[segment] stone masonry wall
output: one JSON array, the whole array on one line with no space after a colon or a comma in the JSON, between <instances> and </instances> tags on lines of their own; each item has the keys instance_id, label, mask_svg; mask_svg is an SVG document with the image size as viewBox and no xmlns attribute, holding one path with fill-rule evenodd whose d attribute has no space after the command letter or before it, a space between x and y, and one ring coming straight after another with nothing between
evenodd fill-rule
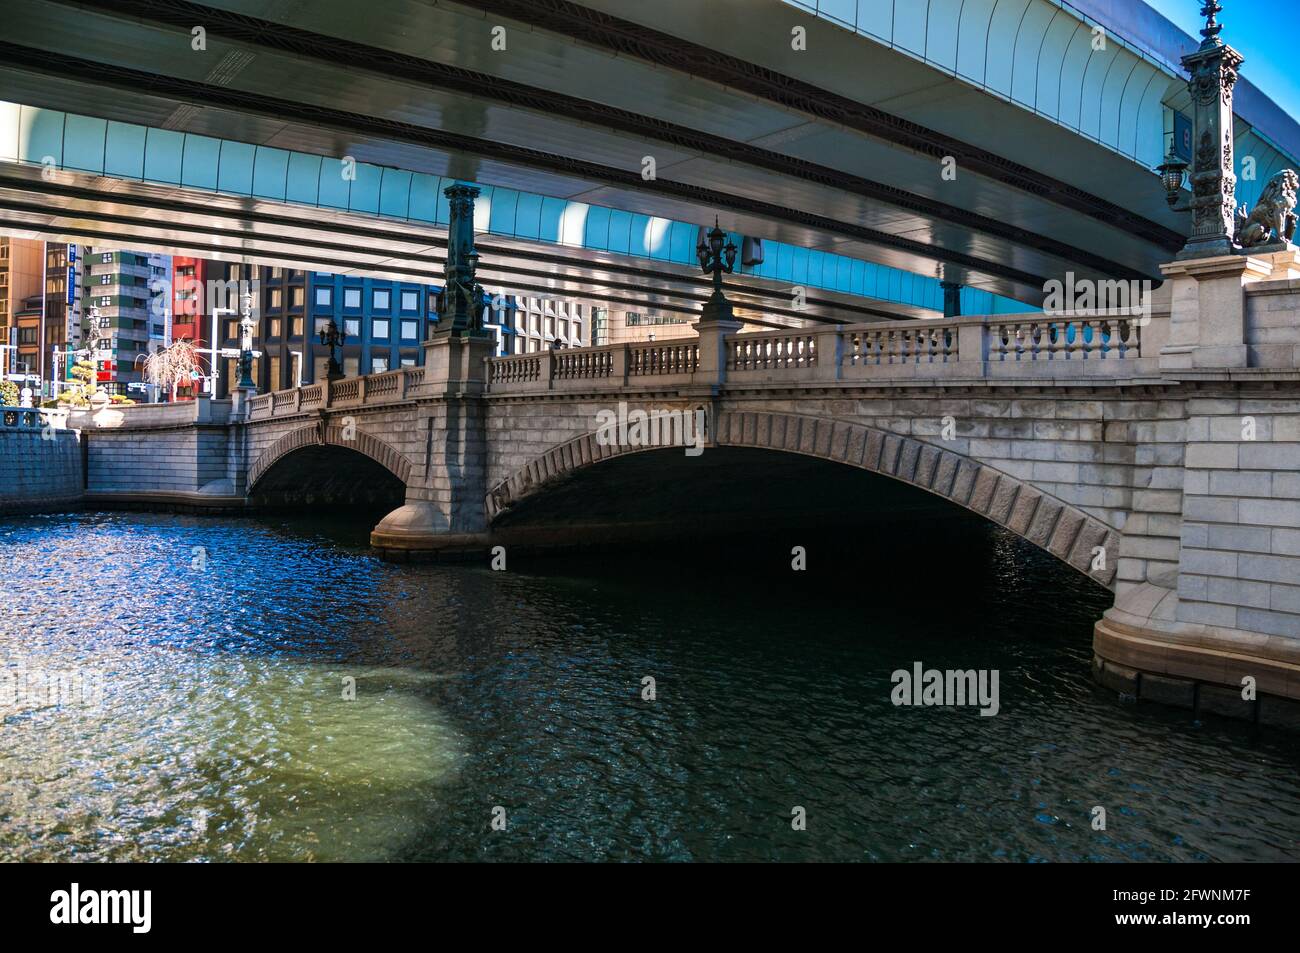
<instances>
[{"instance_id":1,"label":"stone masonry wall","mask_svg":"<svg viewBox=\"0 0 1300 953\"><path fill-rule=\"evenodd\" d=\"M1271 397L1267 392L1245 393L1220 392L1188 400L1186 493L1182 531L1182 570L1178 580L1178 620L1300 639L1300 406L1294 398Z\"/></svg>"},{"instance_id":2,"label":"stone masonry wall","mask_svg":"<svg viewBox=\"0 0 1300 953\"><path fill-rule=\"evenodd\" d=\"M88 460L87 491L91 493L194 493L213 483L228 479L230 475L230 442L237 432L223 426L191 426L164 429L88 431Z\"/></svg>"},{"instance_id":3,"label":"stone masonry wall","mask_svg":"<svg viewBox=\"0 0 1300 953\"><path fill-rule=\"evenodd\" d=\"M77 433L66 430L50 430L44 438L39 430L6 430L0 430L0 512L8 511L49 510L79 504L82 498L82 465L81 448Z\"/></svg>"}]
</instances>

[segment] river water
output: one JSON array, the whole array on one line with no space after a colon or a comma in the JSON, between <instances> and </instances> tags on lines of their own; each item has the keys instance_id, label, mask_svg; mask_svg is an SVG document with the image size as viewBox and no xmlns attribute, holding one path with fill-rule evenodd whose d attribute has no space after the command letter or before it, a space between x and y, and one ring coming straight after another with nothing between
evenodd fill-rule
<instances>
[{"instance_id":1,"label":"river water","mask_svg":"<svg viewBox=\"0 0 1300 953\"><path fill-rule=\"evenodd\" d=\"M477 565L389 566L365 551L369 518L337 523L299 518L227 519L151 514L83 513L0 520L0 860L466 860L485 859L840 860L1300 860L1300 746L1293 737L1121 700L1089 678L1091 625L1109 603L1106 592L1006 533L969 520L874 531L850 542L806 540L807 570L792 571L790 539L774 537L714 551L697 548L509 561L504 572ZM914 666L999 671L999 714L984 718L975 707L894 707L890 673ZM1106 829L1090 824L1095 805L1106 808Z\"/></svg>"}]
</instances>

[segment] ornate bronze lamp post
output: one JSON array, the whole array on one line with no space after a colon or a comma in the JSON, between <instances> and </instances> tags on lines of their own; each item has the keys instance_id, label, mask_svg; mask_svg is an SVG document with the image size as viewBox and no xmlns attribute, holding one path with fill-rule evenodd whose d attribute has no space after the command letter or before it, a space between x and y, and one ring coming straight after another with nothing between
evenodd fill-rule
<instances>
[{"instance_id":1,"label":"ornate bronze lamp post","mask_svg":"<svg viewBox=\"0 0 1300 953\"><path fill-rule=\"evenodd\" d=\"M438 298L438 316L437 333L455 336L481 336L487 333L483 327L482 318L487 296L476 280L476 272L479 256L474 248L474 199L481 193L477 187L457 184L443 190L449 201L448 250L445 264L444 287Z\"/></svg>"},{"instance_id":2,"label":"ornate bronze lamp post","mask_svg":"<svg viewBox=\"0 0 1300 953\"><path fill-rule=\"evenodd\" d=\"M1157 166L1169 206L1176 211L1193 213L1192 233L1179 258L1224 255L1240 248L1255 250L1265 248L1285 249L1296 233L1297 218L1294 212L1300 177L1290 168L1276 173L1266 185L1250 215L1236 205L1236 179L1234 171L1233 90L1244 58L1218 36L1222 28L1216 17L1224 8L1215 0L1206 0L1201 11L1206 18L1199 49L1181 59L1189 74L1188 89L1193 105L1192 161L1190 179L1193 196L1187 205L1178 206L1178 198L1189 166L1171 150L1161 165Z\"/></svg>"},{"instance_id":3,"label":"ornate bronze lamp post","mask_svg":"<svg viewBox=\"0 0 1300 953\"><path fill-rule=\"evenodd\" d=\"M1206 0L1201 11L1206 18L1206 26L1200 31L1203 39L1197 50L1181 59L1189 75L1188 87L1193 109L1192 161L1190 179L1193 196L1189 204L1181 208L1176 204L1188 165L1171 152L1156 170L1160 173L1168 204L1177 211L1191 211L1193 218L1192 233L1179 258L1229 254L1233 251L1236 206L1234 165L1233 92L1243 57L1219 38L1221 27L1216 16L1224 8L1215 0Z\"/></svg>"},{"instance_id":4,"label":"ornate bronze lamp post","mask_svg":"<svg viewBox=\"0 0 1300 953\"><path fill-rule=\"evenodd\" d=\"M241 297L240 342L239 369L240 376L237 387L241 389L256 390L256 385L252 378L253 344L254 321L252 313L253 309L252 293L246 292Z\"/></svg>"},{"instance_id":5,"label":"ornate bronze lamp post","mask_svg":"<svg viewBox=\"0 0 1300 953\"><path fill-rule=\"evenodd\" d=\"M722 275L733 273L738 248L719 227L716 215L715 226L697 245L697 255L702 271L713 276L713 292L702 308L702 321L734 321L731 305L722 292Z\"/></svg>"},{"instance_id":6,"label":"ornate bronze lamp post","mask_svg":"<svg viewBox=\"0 0 1300 953\"><path fill-rule=\"evenodd\" d=\"M344 377L340 363L335 356L335 348L341 348L346 342L347 334L340 330L332 317L326 327L320 330L319 339L321 344L329 348L329 357L326 372L327 380L333 381Z\"/></svg>"}]
</instances>

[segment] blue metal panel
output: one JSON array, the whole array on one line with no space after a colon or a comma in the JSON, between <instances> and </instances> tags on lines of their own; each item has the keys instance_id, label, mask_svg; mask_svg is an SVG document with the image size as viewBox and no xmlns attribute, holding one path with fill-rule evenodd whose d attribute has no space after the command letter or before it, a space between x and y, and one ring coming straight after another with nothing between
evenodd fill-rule
<instances>
[{"instance_id":1,"label":"blue metal panel","mask_svg":"<svg viewBox=\"0 0 1300 953\"><path fill-rule=\"evenodd\" d=\"M319 204L319 190L324 161L322 157L260 147L255 168L254 187L255 194L261 194L265 188L267 197L272 197L276 188L279 155L287 155L287 160L283 173L285 182L279 187L283 189L287 201L315 205ZM263 173L263 163L267 165Z\"/></svg>"},{"instance_id":2,"label":"blue metal panel","mask_svg":"<svg viewBox=\"0 0 1300 953\"><path fill-rule=\"evenodd\" d=\"M592 206L587 215L584 238L584 247L601 250L608 248L608 232L610 209L598 206Z\"/></svg>"},{"instance_id":3,"label":"blue metal panel","mask_svg":"<svg viewBox=\"0 0 1300 953\"><path fill-rule=\"evenodd\" d=\"M1049 27L1059 10L1040 0L1036 0L1028 5L1015 32L1013 63L1010 87L1011 98L1030 109L1034 109L1036 104L1040 55Z\"/></svg>"},{"instance_id":4,"label":"blue metal panel","mask_svg":"<svg viewBox=\"0 0 1300 953\"><path fill-rule=\"evenodd\" d=\"M217 186L219 160L222 142L215 138L193 134L185 134L182 153L181 186L215 190Z\"/></svg>"},{"instance_id":5,"label":"blue metal panel","mask_svg":"<svg viewBox=\"0 0 1300 953\"><path fill-rule=\"evenodd\" d=\"M260 145L252 161L252 194L262 199L285 199L286 181L289 176L289 152Z\"/></svg>"},{"instance_id":6,"label":"blue metal panel","mask_svg":"<svg viewBox=\"0 0 1300 953\"><path fill-rule=\"evenodd\" d=\"M957 59L958 31L963 0L930 0L927 22L926 45L925 58L935 63L955 64Z\"/></svg>"},{"instance_id":7,"label":"blue metal panel","mask_svg":"<svg viewBox=\"0 0 1300 953\"><path fill-rule=\"evenodd\" d=\"M637 213L632 215L629 230L629 245L627 253L634 256L643 257L649 257L649 251L647 239L647 234L649 230L651 219L649 215Z\"/></svg>"},{"instance_id":8,"label":"blue metal panel","mask_svg":"<svg viewBox=\"0 0 1300 953\"><path fill-rule=\"evenodd\" d=\"M436 220L439 193L438 191L439 177L422 173L418 173L413 176L410 197L410 217L414 220L431 223Z\"/></svg>"},{"instance_id":9,"label":"blue metal panel","mask_svg":"<svg viewBox=\"0 0 1300 953\"><path fill-rule=\"evenodd\" d=\"M1101 104L1105 83L1119 55L1119 47L1113 43L1108 43L1104 50L1092 50L1082 77L1079 125L1079 129L1083 134L1100 140L1101 118Z\"/></svg>"},{"instance_id":10,"label":"blue metal panel","mask_svg":"<svg viewBox=\"0 0 1300 953\"><path fill-rule=\"evenodd\" d=\"M413 172L387 168L381 171L379 213L388 216L406 218L410 200L410 191Z\"/></svg>"},{"instance_id":11,"label":"blue metal panel","mask_svg":"<svg viewBox=\"0 0 1300 953\"><path fill-rule=\"evenodd\" d=\"M669 230L669 260L677 262L686 263L695 260L695 228L688 223L674 222Z\"/></svg>"},{"instance_id":12,"label":"blue metal panel","mask_svg":"<svg viewBox=\"0 0 1300 953\"><path fill-rule=\"evenodd\" d=\"M106 120L68 114L65 122L63 167L102 175L104 171L107 125Z\"/></svg>"},{"instance_id":13,"label":"blue metal panel","mask_svg":"<svg viewBox=\"0 0 1300 953\"><path fill-rule=\"evenodd\" d=\"M244 195L251 195L253 184L253 173L256 147L252 145L225 140L220 148L217 188L221 191ZM281 181L280 195L283 196L283 181Z\"/></svg>"},{"instance_id":14,"label":"blue metal panel","mask_svg":"<svg viewBox=\"0 0 1300 953\"><path fill-rule=\"evenodd\" d=\"M145 152L144 147L146 130L144 126L109 121L106 132L105 163L105 175L124 178L139 179L144 178L145 162Z\"/></svg>"},{"instance_id":15,"label":"blue metal panel","mask_svg":"<svg viewBox=\"0 0 1300 953\"><path fill-rule=\"evenodd\" d=\"M349 208L349 193L352 182L344 176L344 163L323 157L319 167L318 178L318 193L317 204L328 207L343 209Z\"/></svg>"},{"instance_id":16,"label":"blue metal panel","mask_svg":"<svg viewBox=\"0 0 1300 953\"><path fill-rule=\"evenodd\" d=\"M516 214L519 194L516 190L498 188L495 194L488 226L488 231L494 234L509 236L514 234L513 227Z\"/></svg>"},{"instance_id":17,"label":"blue metal panel","mask_svg":"<svg viewBox=\"0 0 1300 953\"><path fill-rule=\"evenodd\" d=\"M894 3L892 41L895 46L921 57L925 55L926 41L926 25L929 2Z\"/></svg>"},{"instance_id":18,"label":"blue metal panel","mask_svg":"<svg viewBox=\"0 0 1300 953\"><path fill-rule=\"evenodd\" d=\"M380 183L382 171L380 167L367 163L357 163L355 168L356 178L352 181L349 196L349 207L351 211L374 214L378 212Z\"/></svg>"},{"instance_id":19,"label":"blue metal panel","mask_svg":"<svg viewBox=\"0 0 1300 953\"><path fill-rule=\"evenodd\" d=\"M964 0L959 19L955 69L957 74L980 84L984 83L989 43L988 38L996 0Z\"/></svg>"},{"instance_id":20,"label":"blue metal panel","mask_svg":"<svg viewBox=\"0 0 1300 953\"><path fill-rule=\"evenodd\" d=\"M49 161L61 166L63 160L63 139L65 116L63 112L23 106L20 110L19 121L19 161L41 164Z\"/></svg>"},{"instance_id":21,"label":"blue metal panel","mask_svg":"<svg viewBox=\"0 0 1300 953\"><path fill-rule=\"evenodd\" d=\"M551 242L560 242L562 238L562 231L565 212L570 204L561 199L550 197L544 197L542 203L539 226L539 240Z\"/></svg>"},{"instance_id":22,"label":"blue metal panel","mask_svg":"<svg viewBox=\"0 0 1300 953\"><path fill-rule=\"evenodd\" d=\"M517 204L517 209L514 235L519 238L532 239L538 239L540 235L542 197L531 193L520 192L518 197Z\"/></svg>"},{"instance_id":23,"label":"blue metal panel","mask_svg":"<svg viewBox=\"0 0 1300 953\"><path fill-rule=\"evenodd\" d=\"M817 12L851 29L855 27L856 15L856 0L817 0L816 8Z\"/></svg>"},{"instance_id":24,"label":"blue metal panel","mask_svg":"<svg viewBox=\"0 0 1300 953\"><path fill-rule=\"evenodd\" d=\"M145 180L170 184L179 184L181 176L182 154L184 143L184 134L175 131L150 128L147 132L145 143Z\"/></svg>"},{"instance_id":25,"label":"blue metal panel","mask_svg":"<svg viewBox=\"0 0 1300 953\"><path fill-rule=\"evenodd\" d=\"M857 0L857 28L859 32L864 32L880 38L888 42L894 33L893 21L895 0Z\"/></svg>"},{"instance_id":26,"label":"blue metal panel","mask_svg":"<svg viewBox=\"0 0 1300 953\"><path fill-rule=\"evenodd\" d=\"M1011 92L1012 74L1015 67L1015 40L1019 27L1031 0L998 0L992 16L984 82L987 88L1009 99Z\"/></svg>"}]
</instances>

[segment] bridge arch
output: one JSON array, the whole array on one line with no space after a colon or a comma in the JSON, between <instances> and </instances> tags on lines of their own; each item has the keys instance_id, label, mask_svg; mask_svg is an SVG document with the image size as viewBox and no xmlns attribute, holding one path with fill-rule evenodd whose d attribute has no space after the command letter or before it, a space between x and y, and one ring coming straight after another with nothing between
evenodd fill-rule
<instances>
[{"instance_id":1,"label":"bridge arch","mask_svg":"<svg viewBox=\"0 0 1300 953\"><path fill-rule=\"evenodd\" d=\"M1113 588L1120 535L1103 521L1011 475L942 446L851 421L825 417L755 411L729 411L718 415L710 446L750 448L803 455L862 469L909 484L952 502L1008 529L1108 588ZM592 431L551 448L493 487L484 501L489 524L517 504L581 469L618 457L665 449L661 447L601 445ZM1104 547L1104 566L1094 569L1095 547Z\"/></svg>"},{"instance_id":2,"label":"bridge arch","mask_svg":"<svg viewBox=\"0 0 1300 953\"><path fill-rule=\"evenodd\" d=\"M247 484L249 495L254 493L258 485L277 463L292 453L311 447L335 447L360 453L384 468L404 485L408 484L411 468L409 460L398 450L378 437L361 430L337 425L321 419L317 424L298 428L283 435L262 450L249 467Z\"/></svg>"}]
</instances>

